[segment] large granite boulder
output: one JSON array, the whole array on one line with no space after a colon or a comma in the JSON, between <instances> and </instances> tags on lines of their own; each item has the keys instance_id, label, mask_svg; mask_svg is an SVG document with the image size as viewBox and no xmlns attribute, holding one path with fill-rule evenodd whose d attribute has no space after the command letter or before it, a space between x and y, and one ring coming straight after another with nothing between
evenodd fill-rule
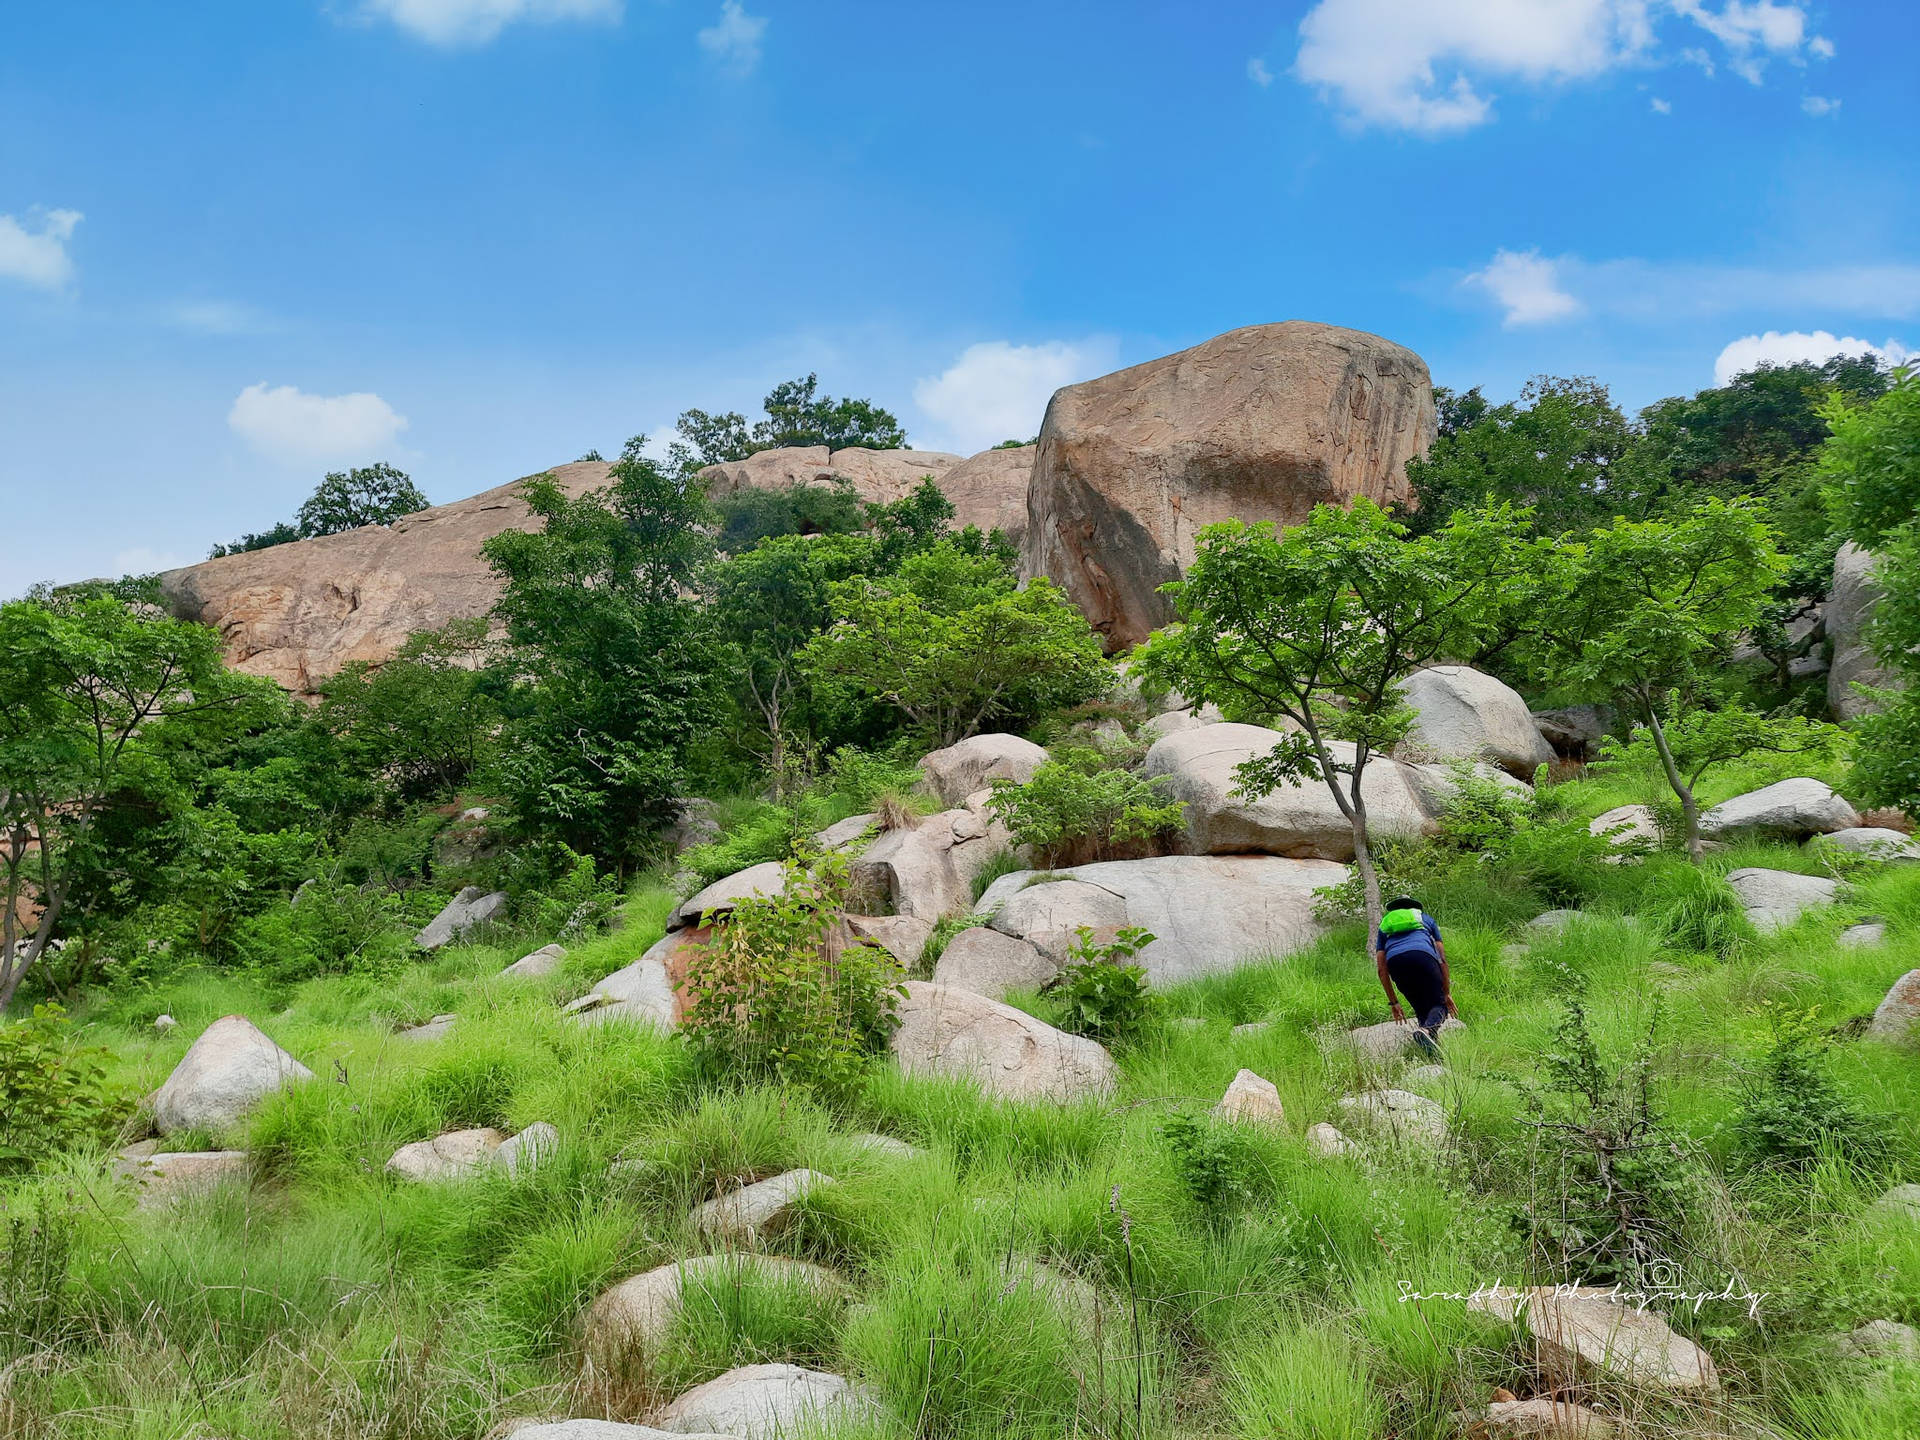
<instances>
[{"instance_id":1,"label":"large granite boulder","mask_svg":"<svg viewBox=\"0 0 1920 1440\"><path fill-rule=\"evenodd\" d=\"M1023 1012L986 997L945 985L910 980L898 1009L899 1024L889 1044L896 1059L905 1071L973 1081L993 1098L1066 1102L1109 1095L1118 1080L1118 1070L1108 1052L1094 1040L1068 1035Z\"/></svg>"},{"instance_id":2,"label":"large granite boulder","mask_svg":"<svg viewBox=\"0 0 1920 1440\"><path fill-rule=\"evenodd\" d=\"M241 1015L229 1015L214 1022L202 1033L152 1098L154 1126L160 1134L189 1129L222 1130L236 1123L259 1101L292 1082L313 1079L312 1073Z\"/></svg>"},{"instance_id":3,"label":"large granite boulder","mask_svg":"<svg viewBox=\"0 0 1920 1440\"><path fill-rule=\"evenodd\" d=\"M844 1282L830 1270L803 1261L753 1254L695 1256L631 1277L605 1290L588 1308L582 1321L587 1354L600 1369L616 1373L658 1351L684 1306L704 1301L715 1304L744 1284L774 1288L790 1288L825 1297L844 1291Z\"/></svg>"},{"instance_id":4,"label":"large granite boulder","mask_svg":"<svg viewBox=\"0 0 1920 1440\"><path fill-rule=\"evenodd\" d=\"M1314 890L1343 883L1348 869L1332 862L1253 855L1232 856L1176 856L1094 863L1046 873L1023 871L1001 877L982 895L978 909L995 929L1025 940L1055 959L1063 959L1079 924L1107 934L1121 925L1142 927L1157 937L1135 957L1155 987L1233 970L1252 960L1281 957L1312 945L1325 931L1315 914Z\"/></svg>"},{"instance_id":5,"label":"large granite boulder","mask_svg":"<svg viewBox=\"0 0 1920 1440\"><path fill-rule=\"evenodd\" d=\"M457 893L437 915L413 937L415 945L423 950L433 950L453 942L503 913L509 898L504 891L489 892L478 886L467 886Z\"/></svg>"},{"instance_id":6,"label":"large granite boulder","mask_svg":"<svg viewBox=\"0 0 1920 1440\"><path fill-rule=\"evenodd\" d=\"M1833 648L1827 679L1828 702L1835 719L1848 720L1875 710L1875 703L1855 690L1855 684L1884 689L1896 687L1899 676L1883 666L1863 635L1882 592L1873 575L1876 557L1849 541L1839 549L1835 559L1832 589L1824 609L1826 631Z\"/></svg>"},{"instance_id":7,"label":"large granite boulder","mask_svg":"<svg viewBox=\"0 0 1920 1440\"><path fill-rule=\"evenodd\" d=\"M988 789L995 779L1025 784L1050 756L1045 748L1017 736L1002 732L971 736L951 746L928 753L919 763L926 787L947 806L960 806L974 793Z\"/></svg>"},{"instance_id":8,"label":"large granite boulder","mask_svg":"<svg viewBox=\"0 0 1920 1440\"><path fill-rule=\"evenodd\" d=\"M782 1363L741 1366L689 1391L661 1410L654 1420L659 1427L670 1432L731 1436L736 1440L783 1440L807 1434L831 1434L846 1430L879 1430L887 1416L877 1391L832 1374Z\"/></svg>"},{"instance_id":9,"label":"large granite boulder","mask_svg":"<svg viewBox=\"0 0 1920 1440\"><path fill-rule=\"evenodd\" d=\"M687 956L680 953L688 947L703 944L712 936L710 927L693 927L669 931L635 961L603 978L587 993L569 1004L562 1013L597 1024L618 1019L665 1031L675 1030L681 1015L680 981L684 978Z\"/></svg>"},{"instance_id":10,"label":"large granite boulder","mask_svg":"<svg viewBox=\"0 0 1920 1440\"><path fill-rule=\"evenodd\" d=\"M1612 1289L1600 1287L1542 1287L1517 1292L1496 1287L1469 1300L1469 1307L1510 1322L1520 1313L1537 1346L1543 1374L1553 1386L1573 1387L1601 1374L1651 1389L1694 1394L1714 1394L1720 1387L1712 1357L1691 1341L1673 1331L1658 1315L1622 1301Z\"/></svg>"},{"instance_id":11,"label":"large granite boulder","mask_svg":"<svg viewBox=\"0 0 1920 1440\"><path fill-rule=\"evenodd\" d=\"M1141 770L1147 778L1164 777L1166 794L1186 804L1186 848L1201 855L1265 854L1350 861L1354 854L1351 824L1319 777L1285 785L1255 802L1239 797L1236 767L1265 754L1284 738L1280 731L1245 724L1220 724L1179 731L1153 743ZM1362 776L1372 838L1418 837L1436 828L1411 767L1385 756L1374 756ZM1355 747L1346 742L1328 742L1337 759L1351 762Z\"/></svg>"},{"instance_id":12,"label":"large granite boulder","mask_svg":"<svg viewBox=\"0 0 1920 1440\"><path fill-rule=\"evenodd\" d=\"M780 861L766 861L716 881L700 890L676 907L668 919L668 929L698 925L730 913L741 899L777 897L784 892L785 870Z\"/></svg>"},{"instance_id":13,"label":"large granite boulder","mask_svg":"<svg viewBox=\"0 0 1920 1440\"><path fill-rule=\"evenodd\" d=\"M1746 867L1729 872L1725 878L1738 897L1749 920L1760 933L1765 934L1792 925L1805 910L1834 903L1839 888L1835 880L1757 867Z\"/></svg>"},{"instance_id":14,"label":"large granite boulder","mask_svg":"<svg viewBox=\"0 0 1920 1440\"><path fill-rule=\"evenodd\" d=\"M1027 941L982 925L961 931L947 945L933 971L933 981L999 1000L1011 989L1036 989L1058 974L1059 963Z\"/></svg>"},{"instance_id":15,"label":"large granite boulder","mask_svg":"<svg viewBox=\"0 0 1920 1440\"><path fill-rule=\"evenodd\" d=\"M1920 860L1920 841L1902 831L1881 827L1862 826L1835 831L1820 837L1818 843L1847 853L1885 862L1908 862Z\"/></svg>"},{"instance_id":16,"label":"large granite boulder","mask_svg":"<svg viewBox=\"0 0 1920 1440\"><path fill-rule=\"evenodd\" d=\"M1058 390L1047 407L1029 488L1024 573L1048 576L1076 602L1113 652L1133 646L1171 618L1170 602L1157 591L1193 561L1200 528L1227 519L1298 524L1321 502L1345 503L1360 495L1382 504L1407 498L1406 461L1425 452L1435 433L1435 418L1428 367L1413 352L1379 337L1323 324L1293 321L1237 329L1186 351Z\"/></svg>"},{"instance_id":17,"label":"large granite boulder","mask_svg":"<svg viewBox=\"0 0 1920 1440\"><path fill-rule=\"evenodd\" d=\"M1585 704L1533 713L1532 719L1537 731L1556 754L1565 758L1583 761L1598 757L1601 742L1615 723L1615 713L1610 706Z\"/></svg>"},{"instance_id":18,"label":"large granite boulder","mask_svg":"<svg viewBox=\"0 0 1920 1440\"><path fill-rule=\"evenodd\" d=\"M1711 839L1756 838L1797 840L1860 826L1860 818L1854 807L1823 782L1805 776L1780 781L1713 806L1699 817L1700 835Z\"/></svg>"},{"instance_id":19,"label":"large granite boulder","mask_svg":"<svg viewBox=\"0 0 1920 1440\"><path fill-rule=\"evenodd\" d=\"M880 916L846 915L844 920L852 938L877 946L886 951L904 968L911 969L917 964L933 931L933 922L910 916Z\"/></svg>"},{"instance_id":20,"label":"large granite boulder","mask_svg":"<svg viewBox=\"0 0 1920 1440\"><path fill-rule=\"evenodd\" d=\"M973 901L973 881L995 857L1013 846L1007 828L985 810L986 792L978 792L962 807L944 811L882 834L850 865L851 895L860 909L888 909L897 914L932 922L965 911Z\"/></svg>"},{"instance_id":21,"label":"large granite boulder","mask_svg":"<svg viewBox=\"0 0 1920 1440\"><path fill-rule=\"evenodd\" d=\"M1908 972L1896 980L1875 1011L1866 1032L1871 1037L1883 1039L1901 1039L1920 1034L1920 968Z\"/></svg>"},{"instance_id":22,"label":"large granite boulder","mask_svg":"<svg viewBox=\"0 0 1920 1440\"><path fill-rule=\"evenodd\" d=\"M393 657L413 633L489 614L500 594L501 582L481 556L481 544L501 531L539 528L524 500L522 480L468 498L421 511L392 522L219 558L166 572L158 578L162 596L176 617L208 623L221 633L227 665L248 674L266 676L292 692L310 694L352 660L380 664ZM576 497L607 483L609 465L582 461L547 471L566 494Z\"/></svg>"},{"instance_id":23,"label":"large granite boulder","mask_svg":"<svg viewBox=\"0 0 1920 1440\"><path fill-rule=\"evenodd\" d=\"M972 525L986 534L999 529L1017 550L1024 546L1027 524L1027 497L1037 446L1029 445L986 450L936 475L936 483L956 510L951 525L957 530Z\"/></svg>"},{"instance_id":24,"label":"large granite boulder","mask_svg":"<svg viewBox=\"0 0 1920 1440\"><path fill-rule=\"evenodd\" d=\"M1522 697L1499 679L1467 666L1439 664L1416 672L1401 685L1404 698L1417 714L1413 725L1397 753L1408 760L1433 762L1486 761L1529 783L1538 767L1553 761L1554 751L1542 735Z\"/></svg>"}]
</instances>

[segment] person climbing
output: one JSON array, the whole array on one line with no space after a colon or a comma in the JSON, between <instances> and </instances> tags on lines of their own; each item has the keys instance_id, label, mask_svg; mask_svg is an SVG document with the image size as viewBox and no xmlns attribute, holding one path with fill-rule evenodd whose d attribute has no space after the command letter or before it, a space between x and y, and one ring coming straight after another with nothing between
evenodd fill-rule
<instances>
[{"instance_id":1,"label":"person climbing","mask_svg":"<svg viewBox=\"0 0 1920 1440\"><path fill-rule=\"evenodd\" d=\"M1440 928L1430 915L1425 914L1415 898L1404 896L1392 900L1384 911L1375 943L1378 976L1389 1000L1394 1021L1407 1019L1395 987L1405 996L1416 1021L1416 1043L1431 1054L1439 1055L1437 1033L1450 1015L1457 1016Z\"/></svg>"}]
</instances>

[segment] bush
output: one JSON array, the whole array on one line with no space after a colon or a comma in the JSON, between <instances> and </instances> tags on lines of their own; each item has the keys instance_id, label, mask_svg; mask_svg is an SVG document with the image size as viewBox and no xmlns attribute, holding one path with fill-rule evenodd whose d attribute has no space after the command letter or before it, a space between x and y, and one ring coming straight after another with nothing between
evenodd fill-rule
<instances>
[{"instance_id":1,"label":"bush","mask_svg":"<svg viewBox=\"0 0 1920 1440\"><path fill-rule=\"evenodd\" d=\"M372 886L346 882L336 873L312 877L292 899L242 924L236 946L240 957L276 979L292 982L328 975L392 976L416 956L409 939L413 921L404 896Z\"/></svg>"},{"instance_id":2,"label":"bush","mask_svg":"<svg viewBox=\"0 0 1920 1440\"><path fill-rule=\"evenodd\" d=\"M55 1208L44 1194L35 1197L31 1207L2 1215L4 1246L0 1251L0 1365L37 1350L57 1348L72 1329L69 1282L75 1225L72 1213Z\"/></svg>"},{"instance_id":3,"label":"bush","mask_svg":"<svg viewBox=\"0 0 1920 1440\"><path fill-rule=\"evenodd\" d=\"M1195 1202L1215 1220L1250 1195L1253 1157L1244 1138L1229 1125L1218 1124L1206 1117L1183 1114L1168 1118L1160 1130L1172 1156L1176 1173Z\"/></svg>"},{"instance_id":4,"label":"bush","mask_svg":"<svg viewBox=\"0 0 1920 1440\"><path fill-rule=\"evenodd\" d=\"M846 944L839 934L847 880L846 857L830 853L809 866L800 860L788 864L780 895L741 901L706 945L694 948L685 983L693 998L681 1028L706 1069L741 1081L767 1080L839 1093L856 1082L868 1056L882 1048L891 1030L897 997L904 993L899 966L886 951L868 944Z\"/></svg>"},{"instance_id":5,"label":"bush","mask_svg":"<svg viewBox=\"0 0 1920 1440\"><path fill-rule=\"evenodd\" d=\"M65 1013L57 1004L37 1005L30 1016L11 1023L0 1021L0 1175L21 1172L74 1143L108 1135L124 1113L124 1105L107 1087L104 1068L105 1050L78 1046L68 1033Z\"/></svg>"},{"instance_id":6,"label":"bush","mask_svg":"<svg viewBox=\"0 0 1920 1440\"><path fill-rule=\"evenodd\" d=\"M1852 1102L1835 1083L1826 1065L1830 1042L1816 1022L1816 1011L1798 1012L1770 1006L1774 1039L1761 1071L1749 1083L1733 1129L1736 1158L1749 1166L1805 1167L1836 1151L1854 1164L1873 1170L1884 1161L1887 1150L1885 1117L1875 1117Z\"/></svg>"},{"instance_id":7,"label":"bush","mask_svg":"<svg viewBox=\"0 0 1920 1440\"><path fill-rule=\"evenodd\" d=\"M1751 941L1754 932L1737 895L1722 877L1687 864L1668 862L1654 872L1643 894L1641 914L1672 947L1727 958Z\"/></svg>"},{"instance_id":8,"label":"bush","mask_svg":"<svg viewBox=\"0 0 1920 1440\"><path fill-rule=\"evenodd\" d=\"M1034 847L1037 863L1049 867L1148 855L1160 841L1183 824L1184 804L1165 795L1160 780L1145 780L1117 767L1098 751L1075 750L1041 765L1026 785L997 780L987 806L1007 827L1017 843Z\"/></svg>"},{"instance_id":9,"label":"bush","mask_svg":"<svg viewBox=\"0 0 1920 1440\"><path fill-rule=\"evenodd\" d=\"M555 844L547 867L552 873L539 887L514 898L521 921L535 934L574 943L602 929L620 904L621 894L608 877L602 877L592 857L577 854L563 844Z\"/></svg>"},{"instance_id":10,"label":"bush","mask_svg":"<svg viewBox=\"0 0 1920 1440\"><path fill-rule=\"evenodd\" d=\"M1149 994L1143 967L1123 963L1157 938L1140 927L1122 927L1110 943L1098 944L1090 927L1080 926L1067 964L1042 990L1059 1004L1057 1026L1066 1032L1106 1042L1131 1038L1146 1026L1157 1009L1158 997Z\"/></svg>"}]
</instances>

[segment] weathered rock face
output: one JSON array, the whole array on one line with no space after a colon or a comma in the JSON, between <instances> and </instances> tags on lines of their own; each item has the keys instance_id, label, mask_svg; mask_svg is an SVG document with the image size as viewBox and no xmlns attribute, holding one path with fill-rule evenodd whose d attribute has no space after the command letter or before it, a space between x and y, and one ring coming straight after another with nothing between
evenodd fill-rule
<instances>
[{"instance_id":1,"label":"weathered rock face","mask_svg":"<svg viewBox=\"0 0 1920 1440\"><path fill-rule=\"evenodd\" d=\"M214 1022L201 1034L153 1098L154 1127L162 1134L197 1128L221 1130L235 1123L263 1098L293 1081L313 1079L312 1073L242 1016L230 1015Z\"/></svg>"},{"instance_id":2,"label":"weathered rock face","mask_svg":"<svg viewBox=\"0 0 1920 1440\"><path fill-rule=\"evenodd\" d=\"M203 562L161 574L159 587L177 617L205 622L221 631L228 665L246 673L266 676L295 693L310 693L352 660L384 663L412 633L487 614L498 597L500 585L479 553L484 541L508 529L537 529L517 481L459 501L403 517L386 527L374 526ZM606 484L609 466L596 461L557 466L550 474L573 497Z\"/></svg>"},{"instance_id":3,"label":"weathered rock face","mask_svg":"<svg viewBox=\"0 0 1920 1440\"><path fill-rule=\"evenodd\" d=\"M1836 555L1831 593L1824 608L1826 632L1832 643L1832 657L1828 675L1828 704L1836 719L1852 719L1876 709L1873 702L1853 689L1856 683L1881 688L1893 688L1899 677L1883 668L1878 658L1864 640L1864 628L1881 593L1873 575L1875 557L1849 541Z\"/></svg>"},{"instance_id":4,"label":"weathered rock face","mask_svg":"<svg viewBox=\"0 0 1920 1440\"><path fill-rule=\"evenodd\" d=\"M1467 666L1441 665L1416 672L1402 684L1403 695L1418 715L1398 753L1412 761L1486 761L1523 780L1531 781L1538 766L1551 762L1555 755L1520 695L1498 679Z\"/></svg>"},{"instance_id":5,"label":"weathered rock face","mask_svg":"<svg viewBox=\"0 0 1920 1440\"><path fill-rule=\"evenodd\" d=\"M957 934L942 953L931 978L937 983L952 986L1000 1000L1009 990L1037 988L1058 974L1059 964L1027 941L985 926L975 926Z\"/></svg>"},{"instance_id":6,"label":"weathered rock face","mask_svg":"<svg viewBox=\"0 0 1920 1440\"><path fill-rule=\"evenodd\" d=\"M936 984L909 980L899 1008L899 1026L889 1044L904 1071L975 1081L990 1097L1018 1100L1046 1100L1061 1103L1107 1095L1116 1085L1118 1070L1106 1049L1091 1039L1068 1035L1016 1009L971 992Z\"/></svg>"},{"instance_id":7,"label":"weathered rock face","mask_svg":"<svg viewBox=\"0 0 1920 1440\"><path fill-rule=\"evenodd\" d=\"M1901 1039L1920 1033L1920 969L1908 972L1896 981L1875 1011L1866 1033L1874 1038Z\"/></svg>"},{"instance_id":8,"label":"weathered rock face","mask_svg":"<svg viewBox=\"0 0 1920 1440\"><path fill-rule=\"evenodd\" d=\"M1728 800L1707 810L1700 818L1700 833L1705 837L1719 839L1742 837L1794 839L1857 827L1861 819L1852 806L1823 782L1805 776L1783 780Z\"/></svg>"},{"instance_id":9,"label":"weathered rock face","mask_svg":"<svg viewBox=\"0 0 1920 1440\"><path fill-rule=\"evenodd\" d=\"M890 908L894 913L931 922L965 911L972 899L972 881L993 858L1013 845L1006 828L984 810L984 792L971 796L965 806L922 818L916 824L883 833L850 865L853 898L865 908Z\"/></svg>"},{"instance_id":10,"label":"weathered rock face","mask_svg":"<svg viewBox=\"0 0 1920 1440\"><path fill-rule=\"evenodd\" d=\"M1806 910L1833 903L1839 888L1835 880L1756 867L1746 867L1729 872L1725 878L1739 898L1751 923L1763 934L1789 926Z\"/></svg>"},{"instance_id":11,"label":"weathered rock face","mask_svg":"<svg viewBox=\"0 0 1920 1440\"><path fill-rule=\"evenodd\" d=\"M974 735L923 757L919 763L926 787L947 806L961 805L973 793L988 789L992 780L1003 779L1024 785L1050 756L1044 748L1019 736L1003 733Z\"/></svg>"},{"instance_id":12,"label":"weathered rock face","mask_svg":"<svg viewBox=\"0 0 1920 1440\"><path fill-rule=\"evenodd\" d=\"M1033 446L987 451L966 459L944 452L912 450L874 450L852 447L831 451L824 446L783 448L760 452L742 461L709 466L699 471L713 497L722 498L748 488L778 490L799 486L831 486L845 482L862 501L887 504L906 497L930 475L955 508L954 529L976 526L985 533L1000 528L1017 547L1022 543L1027 522L1027 492L1035 451Z\"/></svg>"},{"instance_id":13,"label":"weathered rock face","mask_svg":"<svg viewBox=\"0 0 1920 1440\"><path fill-rule=\"evenodd\" d=\"M1167 777L1166 792L1186 805L1186 847L1197 854L1226 855L1256 853L1302 858L1349 860L1354 855L1351 824L1320 779L1285 785L1255 802L1238 797L1237 765L1265 754L1284 738L1281 732L1251 725L1220 724L1179 731L1153 743L1141 771L1147 778ZM1377 840L1391 836L1417 837L1435 828L1411 766L1382 756L1369 762L1362 781L1371 835ZM1337 758L1351 763L1354 746L1338 741L1329 743Z\"/></svg>"},{"instance_id":14,"label":"weathered rock face","mask_svg":"<svg viewBox=\"0 0 1920 1440\"><path fill-rule=\"evenodd\" d=\"M1379 503L1406 497L1405 462L1426 450L1434 435L1435 419L1428 368L1413 352L1378 337L1327 325L1292 321L1237 329L1188 350L1057 391L1046 412L1029 492L1024 572L1051 577L1077 603L1113 651L1137 644L1172 615L1157 587L1176 578L1194 557L1196 533L1205 525L1230 518L1297 524L1320 502L1343 503L1363 495Z\"/></svg>"},{"instance_id":15,"label":"weathered rock face","mask_svg":"<svg viewBox=\"0 0 1920 1440\"><path fill-rule=\"evenodd\" d=\"M1037 446L1028 445L985 451L959 463L937 477L937 483L956 511L952 526L959 530L971 524L987 534L998 528L1016 548L1023 548L1027 529L1027 496Z\"/></svg>"},{"instance_id":16,"label":"weathered rock face","mask_svg":"<svg viewBox=\"0 0 1920 1440\"><path fill-rule=\"evenodd\" d=\"M1021 871L1000 878L982 895L978 909L995 929L1025 940L1057 960L1063 958L1079 924L1104 932L1123 924L1143 927L1157 937L1135 957L1153 985L1162 986L1204 975L1228 972L1254 959L1285 956L1314 943L1324 931L1315 914L1314 889L1342 883L1347 867L1329 862L1240 854L1236 856L1177 856L1094 863L1049 873L1057 878L1034 883L1037 872Z\"/></svg>"}]
</instances>

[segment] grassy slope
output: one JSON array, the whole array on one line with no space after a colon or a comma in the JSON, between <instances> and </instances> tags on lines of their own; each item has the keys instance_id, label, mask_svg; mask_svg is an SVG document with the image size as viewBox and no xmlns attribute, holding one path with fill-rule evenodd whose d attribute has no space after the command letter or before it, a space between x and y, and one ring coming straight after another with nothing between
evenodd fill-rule
<instances>
[{"instance_id":1,"label":"grassy slope","mask_svg":"<svg viewBox=\"0 0 1920 1440\"><path fill-rule=\"evenodd\" d=\"M636 895L627 929L582 948L552 980L501 982L496 971L530 945L460 947L383 981L327 980L274 996L227 976L186 977L88 1016L126 1080L151 1089L208 1020L236 1010L260 1020L321 1077L267 1104L249 1127L262 1177L250 1193L163 1215L136 1214L87 1156L37 1186L80 1210L69 1343L0 1386L0 1437L476 1437L508 1414L629 1413L740 1362L782 1357L862 1375L884 1390L905 1427L933 1436L1059 1435L1069 1428L1285 1436L1454 1435L1448 1416L1525 1373L1520 1342L1451 1302L1399 1303L1400 1285L1440 1292L1519 1272L1524 1249L1509 1222L1534 1170L1519 1087L1539 1078L1564 963L1588 975L1603 1049L1640 1045L1652 1007L1670 1121L1709 1154L1722 1155L1740 1080L1767 1046L1766 1000L1816 1007L1830 1024L1865 1013L1920 956L1920 866L1865 876L1846 904L1723 963L1666 952L1622 912L1644 877L1629 873L1590 915L1512 964L1500 952L1532 907L1491 894L1448 927L1466 1034L1449 1048L1450 1078L1422 1088L1449 1106L1460 1144L1444 1164L1388 1153L1360 1162L1312 1160L1299 1136L1359 1079L1322 1041L1326 1031L1386 1016L1357 932L1172 993L1167 1013L1205 1020L1197 1030L1168 1025L1120 1055L1125 1088L1111 1106L1011 1107L879 1069L859 1101L836 1115L795 1094L702 1092L672 1040L560 1022L555 1004L636 955L660 932L665 894ZM1912 1369L1866 1384L1821 1358L1820 1334L1880 1316L1920 1323L1920 1233L1862 1218L1885 1182L1831 1162L1803 1180L1716 1184L1689 1205L1695 1275L1771 1292L1755 1325L1727 1304L1678 1320L1704 1338L1736 1392L1734 1433L1873 1438L1920 1433L1920 1383ZM748 1286L686 1317L674 1342L641 1371L582 1383L574 1345L579 1307L613 1280L701 1249L684 1217L717 1188L802 1163L838 1177L777 1247L841 1269L853 1286L844 1304ZM1251 1198L1219 1215L1198 1207L1159 1132L1168 1113L1209 1106L1243 1064L1278 1083L1290 1121L1281 1133L1251 1133ZM556 1121L566 1148L528 1182L405 1188L381 1174L395 1147L448 1127ZM1861 1042L1835 1052L1846 1089L1888 1115L1896 1178L1920 1179L1920 1072L1912 1050ZM1840 925L1866 912L1892 921L1893 942L1875 951L1836 947ZM847 1143L865 1128L901 1136L928 1151L911 1162L880 1160ZM446 1010L462 1016L449 1039L422 1045L395 1039L393 1028ZM1033 1260L1097 1283L1093 1314L1029 1269ZM1804 868L1801 853L1764 846L1714 860ZM1584 810L1645 798L1630 786L1584 783ZM1660 1420L1646 1398L1607 1390L1601 1397ZM1722 776L1716 798L1776 775ZM182 1021L167 1038L148 1028L161 1009ZM1241 1038L1229 1026L1259 1018L1276 1023Z\"/></svg>"}]
</instances>

